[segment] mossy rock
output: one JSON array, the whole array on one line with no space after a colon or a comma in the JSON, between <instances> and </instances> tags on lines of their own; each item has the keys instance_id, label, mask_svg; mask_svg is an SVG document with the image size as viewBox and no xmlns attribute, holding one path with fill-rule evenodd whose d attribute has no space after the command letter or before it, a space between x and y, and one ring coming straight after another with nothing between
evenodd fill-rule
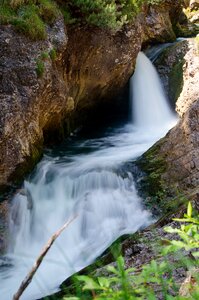
<instances>
[{"instance_id":1,"label":"mossy rock","mask_svg":"<svg viewBox=\"0 0 199 300\"><path fill-rule=\"evenodd\" d=\"M178 63L174 65L169 75L169 98L172 99L172 102L175 103L179 97L182 91L184 82L183 79L183 66L185 62L184 58L182 59L180 59Z\"/></svg>"},{"instance_id":2,"label":"mossy rock","mask_svg":"<svg viewBox=\"0 0 199 300\"><path fill-rule=\"evenodd\" d=\"M159 155L160 149L162 145L164 142L164 138L159 141L146 152L137 160L136 165L146 174L142 177L141 184L143 189L147 190L147 194L150 196L155 196L159 193L164 191L164 186L161 175L166 171L167 167L166 161L165 161L164 157Z\"/></svg>"},{"instance_id":3,"label":"mossy rock","mask_svg":"<svg viewBox=\"0 0 199 300\"><path fill-rule=\"evenodd\" d=\"M194 24L182 25L178 23L174 26L174 31L177 37L186 37L184 38L195 37L199 32L199 27Z\"/></svg>"}]
</instances>

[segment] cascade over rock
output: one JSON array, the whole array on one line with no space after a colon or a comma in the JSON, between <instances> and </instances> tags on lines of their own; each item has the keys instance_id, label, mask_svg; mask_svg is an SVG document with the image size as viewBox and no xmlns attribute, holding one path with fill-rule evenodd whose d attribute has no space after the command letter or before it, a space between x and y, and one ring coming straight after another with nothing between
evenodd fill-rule
<instances>
[{"instance_id":1,"label":"cascade over rock","mask_svg":"<svg viewBox=\"0 0 199 300\"><path fill-rule=\"evenodd\" d=\"M162 5L146 6L144 11L137 17L133 24L126 26L120 31L114 34L108 31L93 27L89 28L78 26L70 26L66 28L62 19L58 19L53 26L48 28L48 37L46 41L38 41L32 42L24 36L17 33L11 25L0 26L0 125L0 187L6 186L21 178L34 165L41 155L44 140L47 135L55 138L55 132L62 135L64 130L69 131L82 124L84 117L82 113L109 98L116 102L114 96L124 87L133 71L137 55L141 48L142 42L146 43L158 41L162 42L175 39L175 35L171 25L181 10L181 1L174 1L166 0ZM44 68L42 76L38 76L43 52L48 54L55 47L57 54L56 59L47 58L43 59Z\"/></svg>"},{"instance_id":2,"label":"cascade over rock","mask_svg":"<svg viewBox=\"0 0 199 300\"><path fill-rule=\"evenodd\" d=\"M140 52L137 57L135 72L131 79L132 87L136 86L137 93L131 97L132 108L136 107L135 121L109 131L100 138L72 140L54 152L51 148L43 158L32 175L23 183L24 190L17 193L13 199L9 215L9 240L7 252L0 260L2 264L0 271L0 290L4 300L10 300L24 277L27 273L41 249L55 231L73 216L77 216L74 222L60 235L44 258L41 265L30 284L22 295L21 300L35 300L53 293L57 291L61 283L67 278L91 263L98 256L118 237L124 234L132 233L150 224L153 220L151 214L142 205L142 199L138 196L133 175L130 170L126 169L125 165L136 159L176 123L176 118L170 110L156 70L144 53ZM150 83L157 90L154 98L154 89L148 88L143 90L143 84ZM151 110L151 99L153 99L153 105L156 109ZM136 114L143 116L142 120L136 118ZM11 266L8 264L11 259Z\"/></svg>"},{"instance_id":3,"label":"cascade over rock","mask_svg":"<svg viewBox=\"0 0 199 300\"><path fill-rule=\"evenodd\" d=\"M199 101L198 83L199 81L199 65L198 46L194 39L190 39L179 43L172 47L174 49L167 49L156 63L164 84L167 89L168 95L171 91L177 95L176 109L180 117L179 123L161 140L152 147L144 156L141 160L141 164L144 162L143 159L148 161L144 164L144 169L148 174L153 171L156 175L156 186L164 190L166 186L174 195L178 190L190 193L198 193L197 189L199 182ZM182 77L178 75L182 71ZM163 67L166 63L168 68Z\"/></svg>"}]
</instances>

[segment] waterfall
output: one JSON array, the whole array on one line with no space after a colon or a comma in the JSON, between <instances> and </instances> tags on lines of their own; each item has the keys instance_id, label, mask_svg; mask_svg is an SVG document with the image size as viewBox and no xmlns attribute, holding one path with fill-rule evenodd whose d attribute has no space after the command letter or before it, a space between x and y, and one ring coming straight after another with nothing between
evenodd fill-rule
<instances>
[{"instance_id":1,"label":"waterfall","mask_svg":"<svg viewBox=\"0 0 199 300\"><path fill-rule=\"evenodd\" d=\"M66 221L76 215L78 216L67 229L60 235L47 254L29 286L22 295L21 300L32 300L40 298L58 291L61 283L68 277L90 264L116 239L123 234L132 233L150 224L153 220L151 214L142 206L142 199L138 196L132 173L124 167L125 162L133 161L145 151L167 131L173 124L174 117L167 105L165 97L154 69L144 54L140 53L138 57L135 74L132 79L133 97L134 125L128 124L121 128L117 128L103 137L76 142L71 141L65 149L57 150L56 154L48 152L39 164L30 179L24 182L23 192L18 192L13 199L10 214L10 243L7 254L0 259L1 264L0 271L0 291L2 300L11 300L13 295L17 290L21 282L30 270L36 258L45 244L54 232L60 228Z\"/></svg>"},{"instance_id":2,"label":"waterfall","mask_svg":"<svg viewBox=\"0 0 199 300\"><path fill-rule=\"evenodd\" d=\"M133 100L133 121L135 125L139 128L148 130L149 129L154 129L166 127L173 121L175 122L175 117L171 111L168 105L162 85L160 79L156 70L149 59L145 55L144 53L140 52L137 57L135 73L131 82L132 86Z\"/></svg>"}]
</instances>

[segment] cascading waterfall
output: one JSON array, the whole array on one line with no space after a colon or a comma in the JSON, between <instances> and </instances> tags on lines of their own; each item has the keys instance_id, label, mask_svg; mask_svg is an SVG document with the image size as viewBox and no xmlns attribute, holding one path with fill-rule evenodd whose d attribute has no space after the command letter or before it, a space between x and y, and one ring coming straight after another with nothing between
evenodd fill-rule
<instances>
[{"instance_id":1,"label":"cascading waterfall","mask_svg":"<svg viewBox=\"0 0 199 300\"><path fill-rule=\"evenodd\" d=\"M11 300L13 295L17 290L21 282L29 271L39 253L51 235L69 219L76 215L78 216L67 229L58 238L44 259L33 280L21 297L22 300L32 300L57 292L60 285L66 278L94 261L116 238L126 233L132 233L152 222L151 214L143 208L141 200L136 191L132 174L123 167L124 163L134 160L162 136L174 125L175 118L167 105L158 77L149 61L144 54L140 53L137 61L135 73L131 81L133 89L133 99L134 125L127 125L114 131L106 137L71 143L65 151L60 150L56 156L48 154L44 156L31 180L23 182L26 193L19 193L14 197L10 215L10 242L8 253L1 258L0 279L0 291L2 300ZM77 152L82 154L72 154L71 149Z\"/></svg>"},{"instance_id":2,"label":"cascading waterfall","mask_svg":"<svg viewBox=\"0 0 199 300\"><path fill-rule=\"evenodd\" d=\"M133 97L134 101L133 110L133 121L135 126L139 128L154 129L154 130L159 127L164 128L164 127L168 128L168 124L170 124L172 116L172 113L166 101L164 91L162 86L157 72L155 68L145 54L141 52L138 56L137 61L137 65L139 70L135 72L133 81L132 82Z\"/></svg>"}]
</instances>

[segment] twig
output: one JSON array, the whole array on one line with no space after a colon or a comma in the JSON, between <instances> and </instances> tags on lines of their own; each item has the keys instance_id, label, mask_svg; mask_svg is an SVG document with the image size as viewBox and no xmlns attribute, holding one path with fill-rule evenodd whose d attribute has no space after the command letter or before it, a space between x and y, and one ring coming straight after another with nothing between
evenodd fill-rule
<instances>
[{"instance_id":1,"label":"twig","mask_svg":"<svg viewBox=\"0 0 199 300\"><path fill-rule=\"evenodd\" d=\"M67 221L58 231L53 234L53 235L49 240L46 245L43 249L41 253L38 257L36 261L31 270L22 282L17 292L14 294L13 299L14 300L18 300L19 298L30 283L31 282L33 277L43 260L43 259L51 247L54 242L57 238L64 230L66 228L78 217L76 216L74 216L71 220Z\"/></svg>"}]
</instances>

